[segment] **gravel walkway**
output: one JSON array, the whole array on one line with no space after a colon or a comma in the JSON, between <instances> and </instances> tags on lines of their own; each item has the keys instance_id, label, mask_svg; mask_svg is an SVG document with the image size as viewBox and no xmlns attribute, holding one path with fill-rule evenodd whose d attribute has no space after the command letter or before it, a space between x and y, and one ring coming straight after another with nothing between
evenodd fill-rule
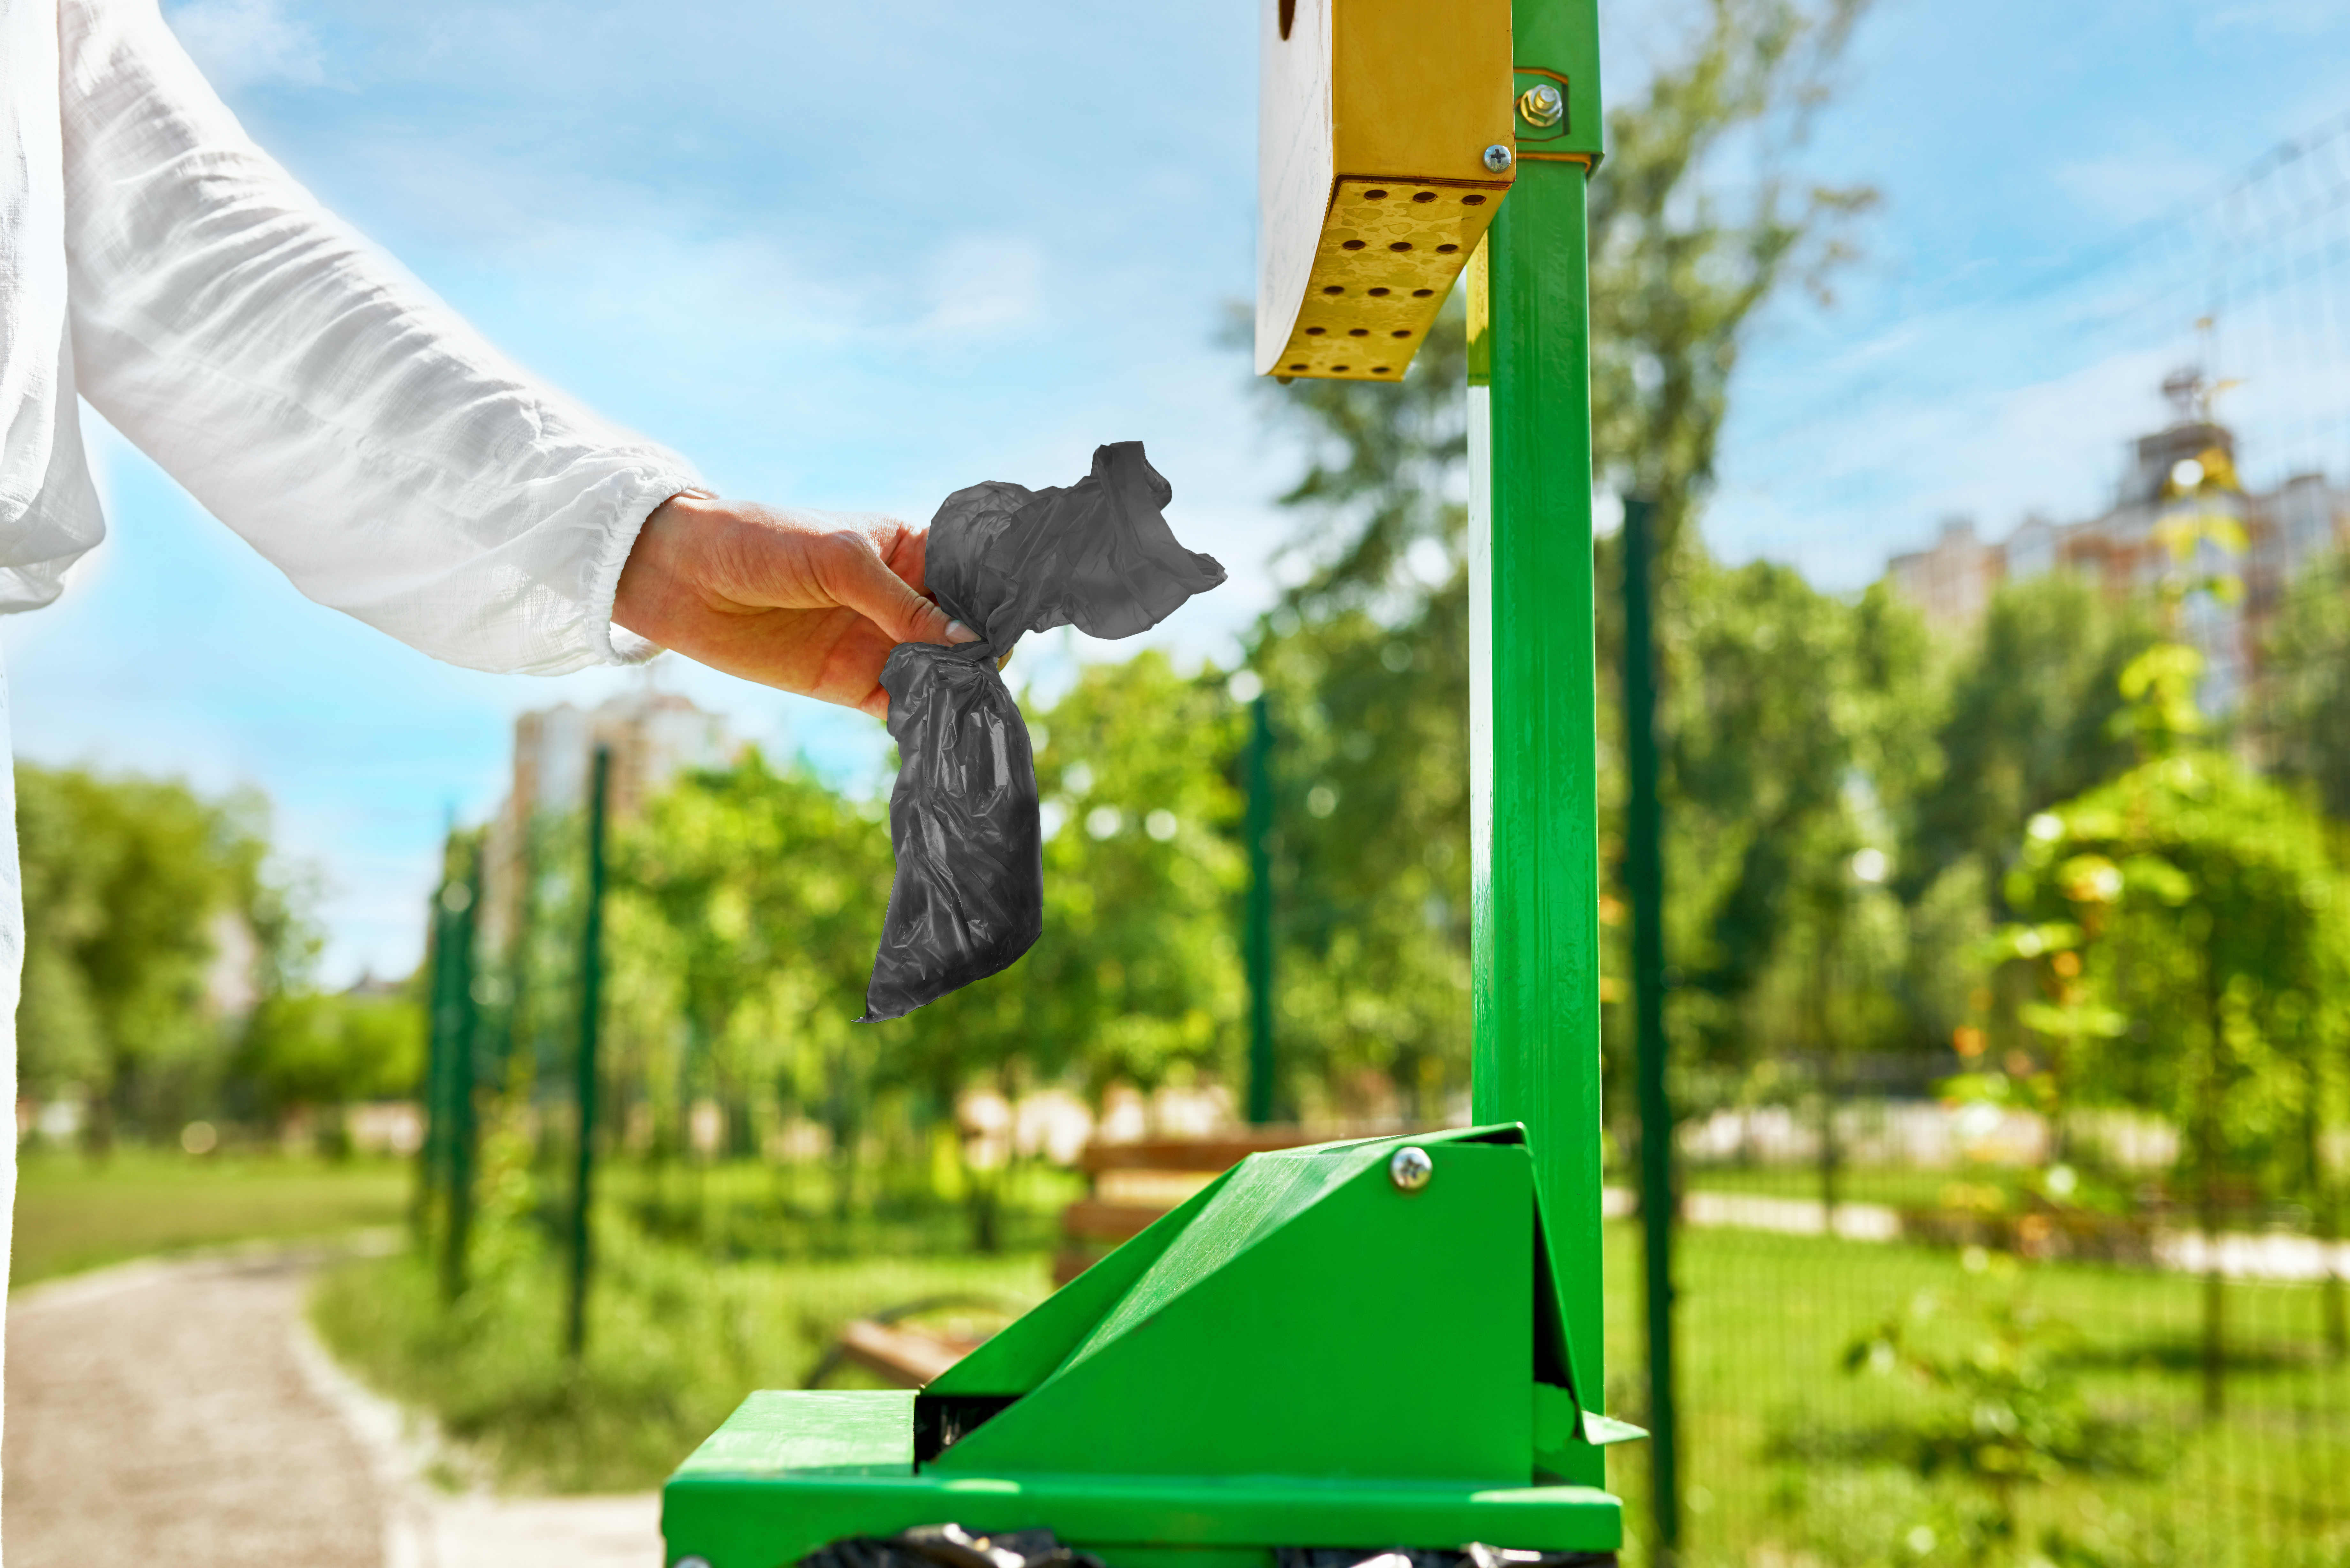
<instances>
[{"instance_id":1,"label":"gravel walkway","mask_svg":"<svg viewBox=\"0 0 2350 1568\"><path fill-rule=\"evenodd\" d=\"M4 1508L0 1508L0 1556L10 1568L79 1568L115 1563L166 1568L655 1568L660 1561L657 1498L512 1499L434 1492L416 1478L429 1449L415 1441L398 1412L344 1376L308 1337L300 1305L317 1253L283 1252L140 1263L21 1291L7 1301Z\"/></svg>"},{"instance_id":2,"label":"gravel walkway","mask_svg":"<svg viewBox=\"0 0 2350 1568\"><path fill-rule=\"evenodd\" d=\"M85 1568L97 1563L151 1564L156 1568L251 1568L256 1564L301 1564L307 1568L377 1568L383 1563L384 1519L369 1459L338 1414L314 1391L293 1350L288 1326L297 1319L308 1261L284 1254L272 1258L141 1264L26 1291L8 1302L6 1401L0 1552L13 1568Z\"/></svg>"}]
</instances>

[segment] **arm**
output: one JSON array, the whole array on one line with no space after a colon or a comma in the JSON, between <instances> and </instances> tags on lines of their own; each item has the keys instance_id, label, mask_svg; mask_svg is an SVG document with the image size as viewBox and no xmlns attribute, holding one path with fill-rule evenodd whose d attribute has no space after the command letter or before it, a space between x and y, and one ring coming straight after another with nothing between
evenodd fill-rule
<instances>
[{"instance_id":1,"label":"arm","mask_svg":"<svg viewBox=\"0 0 2350 1568\"><path fill-rule=\"evenodd\" d=\"M874 639L944 635L943 618L920 596L920 548L902 524L739 507L684 495L697 481L681 458L607 424L517 370L412 279L335 220L244 134L146 0L61 0L60 40L72 347L81 390L100 411L315 600L351 614L437 657L476 668L551 673L647 656L659 641L744 675L863 706L879 691L860 672ZM663 518L633 564L639 531L657 508ZM626 567L630 611L612 624ZM795 635L818 648L764 646Z\"/></svg>"}]
</instances>

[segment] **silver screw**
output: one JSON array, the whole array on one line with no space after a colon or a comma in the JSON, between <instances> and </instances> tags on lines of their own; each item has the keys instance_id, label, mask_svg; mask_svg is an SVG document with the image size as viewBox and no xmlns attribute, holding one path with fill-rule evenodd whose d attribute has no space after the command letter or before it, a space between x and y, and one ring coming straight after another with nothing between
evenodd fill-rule
<instances>
[{"instance_id":1,"label":"silver screw","mask_svg":"<svg viewBox=\"0 0 2350 1568\"><path fill-rule=\"evenodd\" d=\"M1488 170L1497 173L1508 171L1513 162L1513 154L1511 149L1500 144L1493 144L1485 149L1482 155L1483 164Z\"/></svg>"},{"instance_id":2,"label":"silver screw","mask_svg":"<svg viewBox=\"0 0 2350 1568\"><path fill-rule=\"evenodd\" d=\"M1397 1150L1390 1159L1388 1172L1392 1183L1400 1191L1407 1194L1418 1193L1428 1186L1433 1175L1432 1161L1425 1150L1417 1147L1408 1146Z\"/></svg>"},{"instance_id":3,"label":"silver screw","mask_svg":"<svg viewBox=\"0 0 2350 1568\"><path fill-rule=\"evenodd\" d=\"M698 1555L690 1555L677 1560L671 1568L712 1568L708 1560Z\"/></svg>"},{"instance_id":4,"label":"silver screw","mask_svg":"<svg viewBox=\"0 0 2350 1568\"><path fill-rule=\"evenodd\" d=\"M1541 82L1531 88L1519 97L1518 105L1520 112L1528 122L1539 128L1556 126L1565 116L1565 99L1555 83Z\"/></svg>"}]
</instances>

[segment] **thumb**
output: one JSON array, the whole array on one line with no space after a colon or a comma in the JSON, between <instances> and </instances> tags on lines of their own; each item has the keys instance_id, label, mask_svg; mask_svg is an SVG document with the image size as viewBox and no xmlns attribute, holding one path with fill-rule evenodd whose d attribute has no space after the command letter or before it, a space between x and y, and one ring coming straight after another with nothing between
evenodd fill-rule
<instances>
[{"instance_id":1,"label":"thumb","mask_svg":"<svg viewBox=\"0 0 2350 1568\"><path fill-rule=\"evenodd\" d=\"M826 587L835 600L866 617L895 642L961 643L978 640L978 633L950 618L945 612L917 591L887 565L870 540L858 535L849 548L833 553Z\"/></svg>"}]
</instances>

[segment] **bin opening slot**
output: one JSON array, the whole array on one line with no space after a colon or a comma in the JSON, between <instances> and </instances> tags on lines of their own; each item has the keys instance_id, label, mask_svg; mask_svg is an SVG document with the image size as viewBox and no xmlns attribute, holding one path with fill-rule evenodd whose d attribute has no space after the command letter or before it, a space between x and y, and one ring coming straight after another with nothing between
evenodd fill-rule
<instances>
[{"instance_id":1,"label":"bin opening slot","mask_svg":"<svg viewBox=\"0 0 2350 1568\"><path fill-rule=\"evenodd\" d=\"M918 1465L936 1459L943 1451L1018 1400L1021 1395L918 1394L914 1402L914 1456Z\"/></svg>"}]
</instances>

